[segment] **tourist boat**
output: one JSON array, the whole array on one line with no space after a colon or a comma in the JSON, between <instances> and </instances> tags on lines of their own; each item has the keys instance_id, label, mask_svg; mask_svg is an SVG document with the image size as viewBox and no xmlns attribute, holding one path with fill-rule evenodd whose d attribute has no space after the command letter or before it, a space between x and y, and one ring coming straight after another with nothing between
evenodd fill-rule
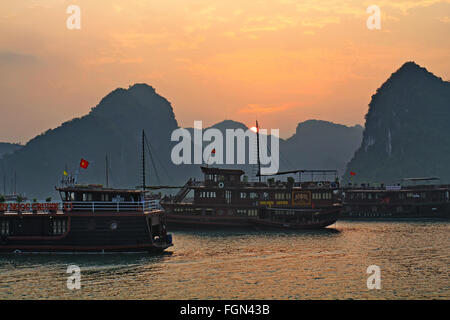
<instances>
[{"instance_id":1,"label":"tourist boat","mask_svg":"<svg viewBox=\"0 0 450 320\"><path fill-rule=\"evenodd\" d=\"M349 219L371 219L394 218L450 218L450 185L428 184L430 181L439 180L437 177L428 177L426 178L408 178L402 179L402 183L395 185L372 185L366 184L347 186L342 189L343 202L344 206L342 217Z\"/></svg>"},{"instance_id":2,"label":"tourist boat","mask_svg":"<svg viewBox=\"0 0 450 320\"><path fill-rule=\"evenodd\" d=\"M148 200L147 192L140 190L131 190L104 188L99 185L76 185L57 188L61 196L62 203L6 203L0 204L0 252L5 253L40 252L93 252L101 253L116 252L160 252L172 245L171 235L166 233L164 212L158 209L156 200Z\"/></svg>"},{"instance_id":3,"label":"tourist boat","mask_svg":"<svg viewBox=\"0 0 450 320\"><path fill-rule=\"evenodd\" d=\"M234 228L279 229L290 229L294 230L323 228L335 223L342 208L339 193L339 183L327 181L303 181L296 182L291 178L284 182L276 181L272 178L264 182L248 182L241 177L245 174L242 170L201 167L204 177L204 181L196 181L191 178L175 196L162 198L161 205L165 208L168 227L197 228L219 228L230 227ZM299 173L309 173L319 175L331 172L337 174L336 170L296 170L288 172L281 172L276 175ZM193 192L193 197L190 202L187 196Z\"/></svg>"},{"instance_id":4,"label":"tourist boat","mask_svg":"<svg viewBox=\"0 0 450 320\"><path fill-rule=\"evenodd\" d=\"M0 253L44 252L97 253L130 252L161 252L172 245L172 237L167 232L164 212L157 202L145 188L145 164L143 175L143 187L136 189L123 189L105 188L101 185L86 185L76 184L76 180L69 175L62 182L62 186L56 188L61 197L61 202L50 203L26 202L10 202L0 203Z\"/></svg>"}]
</instances>

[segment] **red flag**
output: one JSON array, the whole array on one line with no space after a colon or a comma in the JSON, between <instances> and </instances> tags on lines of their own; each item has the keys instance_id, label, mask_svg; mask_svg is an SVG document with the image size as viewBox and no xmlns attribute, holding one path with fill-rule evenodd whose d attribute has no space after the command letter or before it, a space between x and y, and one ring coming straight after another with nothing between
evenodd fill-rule
<instances>
[{"instance_id":1,"label":"red flag","mask_svg":"<svg viewBox=\"0 0 450 320\"><path fill-rule=\"evenodd\" d=\"M350 174L351 176L355 176L357 174L355 172L351 171Z\"/></svg>"},{"instance_id":2,"label":"red flag","mask_svg":"<svg viewBox=\"0 0 450 320\"><path fill-rule=\"evenodd\" d=\"M215 147L211 152L211 154L215 154L216 152Z\"/></svg>"},{"instance_id":3,"label":"red flag","mask_svg":"<svg viewBox=\"0 0 450 320\"><path fill-rule=\"evenodd\" d=\"M90 163L86 160L82 158L80 162L80 167L86 169L87 169L87 168L89 164Z\"/></svg>"}]
</instances>

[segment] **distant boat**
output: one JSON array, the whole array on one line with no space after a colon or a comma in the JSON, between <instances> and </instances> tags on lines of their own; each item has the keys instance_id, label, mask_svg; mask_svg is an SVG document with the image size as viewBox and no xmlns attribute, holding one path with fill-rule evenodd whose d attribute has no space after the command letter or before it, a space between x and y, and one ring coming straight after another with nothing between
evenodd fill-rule
<instances>
[{"instance_id":1,"label":"distant boat","mask_svg":"<svg viewBox=\"0 0 450 320\"><path fill-rule=\"evenodd\" d=\"M367 184L347 186L342 189L342 193L344 202L343 218L354 219L411 218L450 218L450 185L434 184L426 184L427 182L439 180L439 177L427 177L423 178L406 178L401 181L408 183L413 183L416 185L387 185L371 186Z\"/></svg>"}]
</instances>

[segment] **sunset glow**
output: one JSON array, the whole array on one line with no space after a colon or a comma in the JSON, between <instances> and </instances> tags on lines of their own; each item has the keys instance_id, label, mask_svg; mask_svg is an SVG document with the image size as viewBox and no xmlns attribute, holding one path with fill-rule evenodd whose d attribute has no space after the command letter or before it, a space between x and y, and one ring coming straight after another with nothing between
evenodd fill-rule
<instances>
[{"instance_id":1,"label":"sunset glow","mask_svg":"<svg viewBox=\"0 0 450 320\"><path fill-rule=\"evenodd\" d=\"M449 79L450 71L450 0L381 0L376 3L381 9L381 30L369 30L366 25L368 7L373 1L346 0L299 1L287 0L260 1L175 0L167 1L118 0L76 1L81 9L81 30L66 29L67 8L73 1L5 1L1 2L0 37L1 99L0 135L4 141L25 142L34 136L73 118L86 114L107 94L116 88L144 82L150 85L171 102L179 125L189 127L196 119L210 126L227 118L251 124L256 117L268 128L280 128L281 137L290 137L299 122L309 119L321 119L349 125L362 124L372 95L385 80L406 61L413 60L444 79Z\"/></svg>"}]
</instances>

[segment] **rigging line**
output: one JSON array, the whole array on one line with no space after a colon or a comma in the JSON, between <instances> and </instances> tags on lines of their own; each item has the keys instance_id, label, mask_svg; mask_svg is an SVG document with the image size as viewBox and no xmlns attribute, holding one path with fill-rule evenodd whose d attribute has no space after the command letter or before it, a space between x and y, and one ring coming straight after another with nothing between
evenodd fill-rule
<instances>
[{"instance_id":1,"label":"rigging line","mask_svg":"<svg viewBox=\"0 0 450 320\"><path fill-rule=\"evenodd\" d=\"M175 180L172 177L169 173L164 165L156 154L155 152L155 157L158 162L162 168L164 172L171 182L174 183ZM146 139L147 143L148 142L147 146L148 146L150 152L154 153L154 148L153 148L151 143L149 142L147 138Z\"/></svg>"},{"instance_id":2,"label":"rigging line","mask_svg":"<svg viewBox=\"0 0 450 320\"><path fill-rule=\"evenodd\" d=\"M151 161L153 168L154 169L158 184L161 184L161 182L158 174L156 168L155 164L153 160L152 152L151 151L148 143L148 139L145 134L145 131L144 133L144 139L146 143L150 156Z\"/></svg>"},{"instance_id":3,"label":"rigging line","mask_svg":"<svg viewBox=\"0 0 450 320\"><path fill-rule=\"evenodd\" d=\"M288 168L289 166L291 170L295 169L295 168L289 160L288 158L285 158L281 156L282 154L280 149L279 151L280 157L280 163L278 164L281 164L281 162L285 162L283 163L287 165ZM267 147L269 151L269 157L272 153L270 147L269 141L267 141ZM274 137L271 135L269 135L270 139L271 139Z\"/></svg>"}]
</instances>

